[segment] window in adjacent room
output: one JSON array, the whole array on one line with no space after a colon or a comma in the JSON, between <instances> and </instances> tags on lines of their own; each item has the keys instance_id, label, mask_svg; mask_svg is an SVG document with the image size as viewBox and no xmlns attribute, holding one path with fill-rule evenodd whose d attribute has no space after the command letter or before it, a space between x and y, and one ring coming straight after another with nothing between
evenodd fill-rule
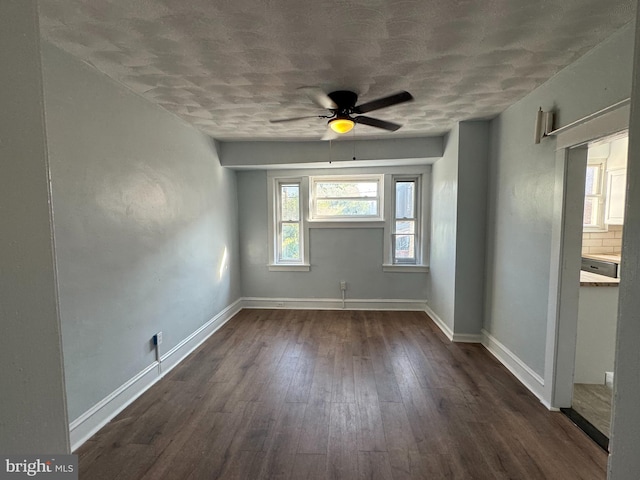
<instances>
[{"instance_id":1,"label":"window in adjacent room","mask_svg":"<svg viewBox=\"0 0 640 480\"><path fill-rule=\"evenodd\" d=\"M605 160L589 160L586 172L585 193L585 197L583 217L583 229L601 230L604 229L604 211L605 195L604 188Z\"/></svg>"}]
</instances>

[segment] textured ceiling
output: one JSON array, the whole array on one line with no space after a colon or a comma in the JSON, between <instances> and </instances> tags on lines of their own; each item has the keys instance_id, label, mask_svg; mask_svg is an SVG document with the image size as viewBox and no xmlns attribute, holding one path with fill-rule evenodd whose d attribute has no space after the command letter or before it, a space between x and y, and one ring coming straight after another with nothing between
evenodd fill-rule
<instances>
[{"instance_id":1,"label":"textured ceiling","mask_svg":"<svg viewBox=\"0 0 640 480\"><path fill-rule=\"evenodd\" d=\"M316 85L327 92L348 88L360 94L360 103L403 90L411 92L416 100L368 114L405 125L392 134L364 125L357 125L355 135L363 138L441 134L449 130L456 121L494 117L633 18L634 0L232 0L45 0L40 3L41 28L46 39L217 139L319 139L325 131L325 120L317 118L282 124L270 124L268 119L325 113L296 88Z\"/></svg>"}]
</instances>

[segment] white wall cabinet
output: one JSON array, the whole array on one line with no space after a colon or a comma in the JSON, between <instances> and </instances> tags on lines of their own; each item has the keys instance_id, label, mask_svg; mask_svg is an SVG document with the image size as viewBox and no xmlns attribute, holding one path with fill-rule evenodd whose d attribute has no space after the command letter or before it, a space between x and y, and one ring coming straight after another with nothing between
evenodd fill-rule
<instances>
[{"instance_id":1,"label":"white wall cabinet","mask_svg":"<svg viewBox=\"0 0 640 480\"><path fill-rule=\"evenodd\" d=\"M611 170L607 172L607 185L605 211L605 224L616 225L622 225L624 221L625 200L626 186L626 168L621 169Z\"/></svg>"}]
</instances>

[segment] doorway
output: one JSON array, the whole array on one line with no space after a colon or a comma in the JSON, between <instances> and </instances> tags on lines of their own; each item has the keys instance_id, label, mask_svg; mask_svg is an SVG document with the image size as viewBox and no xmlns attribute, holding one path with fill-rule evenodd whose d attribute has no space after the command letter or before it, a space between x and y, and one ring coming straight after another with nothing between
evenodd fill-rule
<instances>
[{"instance_id":1,"label":"doorway","mask_svg":"<svg viewBox=\"0 0 640 480\"><path fill-rule=\"evenodd\" d=\"M571 408L564 411L604 449L608 450L612 404L616 330L617 322L619 277L621 256L628 147L628 131L621 134L590 142L587 149L586 177L584 191L584 207L582 216L581 263L577 324L576 351L574 369L574 381Z\"/></svg>"},{"instance_id":2,"label":"doorway","mask_svg":"<svg viewBox=\"0 0 640 480\"><path fill-rule=\"evenodd\" d=\"M629 122L629 102L623 102L557 132L556 177L552 239L547 326L547 348L545 362L545 390L544 401L553 410L572 408L578 339L578 320L581 288L579 280L582 261L582 247L586 173L589 154L589 146L598 140L627 130Z\"/></svg>"}]
</instances>

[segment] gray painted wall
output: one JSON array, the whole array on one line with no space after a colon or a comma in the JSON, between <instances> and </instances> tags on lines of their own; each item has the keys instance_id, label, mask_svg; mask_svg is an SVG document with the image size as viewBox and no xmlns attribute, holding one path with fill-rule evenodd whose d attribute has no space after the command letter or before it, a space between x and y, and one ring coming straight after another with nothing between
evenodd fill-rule
<instances>
[{"instance_id":1,"label":"gray painted wall","mask_svg":"<svg viewBox=\"0 0 640 480\"><path fill-rule=\"evenodd\" d=\"M549 264L551 239L555 169L555 139L545 139L537 146L533 142L535 112L541 107L545 110L553 109L558 112L557 126L564 125L629 97L631 89L634 25L628 25L520 101L510 107L491 123L491 132L487 226L487 253L486 258L487 282L485 302L485 328L538 374L543 375L544 366L547 308L549 288Z\"/></svg>"},{"instance_id":2,"label":"gray painted wall","mask_svg":"<svg viewBox=\"0 0 640 480\"><path fill-rule=\"evenodd\" d=\"M426 296L426 273L391 273L382 271L383 247L383 230L379 228L310 228L310 258L311 270L307 272L270 272L267 267L269 260L268 250L267 175L265 171L239 171L238 176L242 291L244 297L291 298L340 298L339 281L346 280L348 284L347 299L413 299L424 300Z\"/></svg>"},{"instance_id":3,"label":"gray painted wall","mask_svg":"<svg viewBox=\"0 0 640 480\"><path fill-rule=\"evenodd\" d=\"M432 174L432 194L430 262L430 272L428 286L428 305L439 318L453 331L454 326L455 296L456 250L457 214L458 190L458 165L460 128L457 124L446 137L443 157L433 165Z\"/></svg>"},{"instance_id":4,"label":"gray painted wall","mask_svg":"<svg viewBox=\"0 0 640 480\"><path fill-rule=\"evenodd\" d=\"M18 0L3 0L0 4L0 157L0 316L0 363L2 370L0 377L0 450L3 454L22 454L67 453L69 449L68 426L65 402L63 369L56 287L52 223L50 215L47 152L43 108L41 65L39 47L39 32L36 1Z\"/></svg>"},{"instance_id":5,"label":"gray painted wall","mask_svg":"<svg viewBox=\"0 0 640 480\"><path fill-rule=\"evenodd\" d=\"M634 76L630 128L628 169L627 174L628 182L623 239L619 310L617 332L614 389L614 407L610 448L612 454L609 461L609 479L614 480L624 480L637 477L640 467L640 455L638 455L638 433L640 429L640 412L637 407L640 396L640 350L637 345L640 334L640 323L637 316L640 311L640 296L637 289L640 284L640 57L640 29L636 32ZM638 18L637 25L640 25L640 4L637 12Z\"/></svg>"},{"instance_id":6,"label":"gray painted wall","mask_svg":"<svg viewBox=\"0 0 640 480\"><path fill-rule=\"evenodd\" d=\"M489 123L484 121L459 122L447 137L444 156L434 164L433 173L431 242L431 272L429 284L429 307L456 334L479 335L482 330L485 247L486 231L487 175L489 132Z\"/></svg>"},{"instance_id":7,"label":"gray painted wall","mask_svg":"<svg viewBox=\"0 0 640 480\"><path fill-rule=\"evenodd\" d=\"M480 334L483 324L486 224L487 186L488 175L487 171L489 147L489 123L484 121L460 122L459 127L458 170L458 183L455 280L455 309L454 334Z\"/></svg>"},{"instance_id":8,"label":"gray painted wall","mask_svg":"<svg viewBox=\"0 0 640 480\"><path fill-rule=\"evenodd\" d=\"M156 360L150 340L157 331L164 331L163 353L169 350L240 297L237 231L237 204L235 172L220 167L215 143L180 120L125 89L98 72L47 43L43 47L44 85L59 274L60 306L69 415L72 421Z\"/></svg>"}]
</instances>

